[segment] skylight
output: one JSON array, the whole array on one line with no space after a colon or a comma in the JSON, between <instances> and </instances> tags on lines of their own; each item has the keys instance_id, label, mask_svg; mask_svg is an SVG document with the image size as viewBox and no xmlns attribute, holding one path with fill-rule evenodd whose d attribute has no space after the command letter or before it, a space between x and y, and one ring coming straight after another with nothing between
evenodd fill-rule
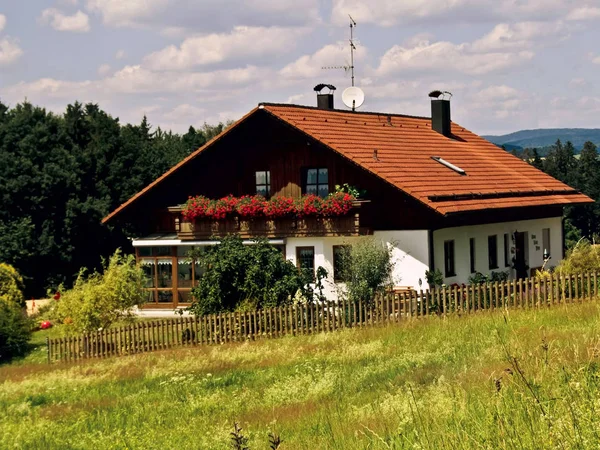
<instances>
[{"instance_id":1,"label":"skylight","mask_svg":"<svg viewBox=\"0 0 600 450\"><path fill-rule=\"evenodd\" d=\"M465 171L461 168L449 162L438 156L432 156L431 158L436 161L461 175L467 175Z\"/></svg>"}]
</instances>

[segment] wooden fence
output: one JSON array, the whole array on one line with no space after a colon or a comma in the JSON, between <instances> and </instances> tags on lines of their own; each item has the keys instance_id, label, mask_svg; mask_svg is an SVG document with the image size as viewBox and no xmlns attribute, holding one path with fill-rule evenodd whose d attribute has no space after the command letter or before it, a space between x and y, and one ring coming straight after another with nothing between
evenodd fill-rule
<instances>
[{"instance_id":1,"label":"wooden fence","mask_svg":"<svg viewBox=\"0 0 600 450\"><path fill-rule=\"evenodd\" d=\"M372 326L404 321L411 318L432 315L471 314L479 311L512 308L541 308L559 304L581 302L598 297L598 275L590 273L563 277L555 276L542 279L533 278L468 286L456 286L425 291L383 296L371 302L353 302L345 301L290 305L247 312L237 312L213 314L200 317L184 317L135 323L125 326L107 329L79 336L51 339L47 343L48 361L73 361L83 359L126 355L178 347L217 344L286 336L329 332L344 328Z\"/></svg>"}]
</instances>

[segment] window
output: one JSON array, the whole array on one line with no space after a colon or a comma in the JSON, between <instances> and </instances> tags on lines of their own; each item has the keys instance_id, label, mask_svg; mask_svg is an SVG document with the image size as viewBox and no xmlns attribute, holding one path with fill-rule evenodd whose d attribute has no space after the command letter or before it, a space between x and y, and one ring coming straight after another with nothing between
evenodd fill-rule
<instances>
[{"instance_id":1,"label":"window","mask_svg":"<svg viewBox=\"0 0 600 450\"><path fill-rule=\"evenodd\" d=\"M542 234L543 254L547 256L551 256L550 230L549 227L542 230Z\"/></svg>"},{"instance_id":2,"label":"window","mask_svg":"<svg viewBox=\"0 0 600 450\"><path fill-rule=\"evenodd\" d=\"M344 282L348 281L349 277L348 268L351 246L347 245L333 245L333 266L334 282Z\"/></svg>"},{"instance_id":3,"label":"window","mask_svg":"<svg viewBox=\"0 0 600 450\"><path fill-rule=\"evenodd\" d=\"M301 269L307 269L313 272L315 267L314 262L315 253L314 255L314 247L296 247L297 267Z\"/></svg>"},{"instance_id":4,"label":"window","mask_svg":"<svg viewBox=\"0 0 600 450\"><path fill-rule=\"evenodd\" d=\"M151 257L153 254L153 248L151 247L138 247L137 249L139 257Z\"/></svg>"},{"instance_id":5,"label":"window","mask_svg":"<svg viewBox=\"0 0 600 450\"><path fill-rule=\"evenodd\" d=\"M271 188L270 171L258 171L255 173L256 183L256 194L261 195L268 198L271 193Z\"/></svg>"},{"instance_id":6,"label":"window","mask_svg":"<svg viewBox=\"0 0 600 450\"><path fill-rule=\"evenodd\" d=\"M306 170L303 182L303 193L317 195L323 198L329 194L328 168L312 168Z\"/></svg>"},{"instance_id":7,"label":"window","mask_svg":"<svg viewBox=\"0 0 600 450\"><path fill-rule=\"evenodd\" d=\"M497 235L488 236L488 253L489 269L498 269L498 256L497 239Z\"/></svg>"},{"instance_id":8,"label":"window","mask_svg":"<svg viewBox=\"0 0 600 450\"><path fill-rule=\"evenodd\" d=\"M455 265L454 244L454 240L444 241L444 250L445 272L445 277L450 277L456 275L455 270Z\"/></svg>"},{"instance_id":9,"label":"window","mask_svg":"<svg viewBox=\"0 0 600 450\"><path fill-rule=\"evenodd\" d=\"M511 266L510 255L510 236L507 232L504 235L504 265L505 267L509 267Z\"/></svg>"},{"instance_id":10,"label":"window","mask_svg":"<svg viewBox=\"0 0 600 450\"><path fill-rule=\"evenodd\" d=\"M470 272L475 274L476 270L476 253L475 238L470 238Z\"/></svg>"}]
</instances>

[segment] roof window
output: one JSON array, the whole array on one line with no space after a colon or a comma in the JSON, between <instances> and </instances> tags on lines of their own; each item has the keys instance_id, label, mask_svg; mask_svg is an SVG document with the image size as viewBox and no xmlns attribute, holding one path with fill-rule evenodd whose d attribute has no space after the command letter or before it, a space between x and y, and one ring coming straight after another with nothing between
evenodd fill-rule
<instances>
[{"instance_id":1,"label":"roof window","mask_svg":"<svg viewBox=\"0 0 600 450\"><path fill-rule=\"evenodd\" d=\"M465 171L461 168L449 162L438 156L432 156L431 158L436 161L461 175L467 175Z\"/></svg>"}]
</instances>

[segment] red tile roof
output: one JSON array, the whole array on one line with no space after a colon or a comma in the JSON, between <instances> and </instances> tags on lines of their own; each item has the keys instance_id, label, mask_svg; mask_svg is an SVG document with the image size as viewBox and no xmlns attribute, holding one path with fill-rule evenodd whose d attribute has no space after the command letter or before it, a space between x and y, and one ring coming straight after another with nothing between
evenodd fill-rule
<instances>
[{"instance_id":1,"label":"red tile roof","mask_svg":"<svg viewBox=\"0 0 600 450\"><path fill-rule=\"evenodd\" d=\"M431 129L431 120L427 118L378 113L362 113L286 105L264 104L264 109L285 122L300 130L404 191L442 214L475 210L524 206L561 205L592 202L589 198L575 190L455 123L450 127L454 138L448 138ZM461 168L466 172L464 176L434 160L431 156L437 156Z\"/></svg>"},{"instance_id":2,"label":"red tile roof","mask_svg":"<svg viewBox=\"0 0 600 450\"><path fill-rule=\"evenodd\" d=\"M261 109L308 135L442 214L500 208L591 203L591 199L455 123L450 127L454 138L448 138L432 130L430 118L389 114L326 110L303 106L265 103L254 109L220 135L187 157L103 219L105 223L181 167L235 129L237 125ZM434 160L432 156L439 157L465 170L466 177Z\"/></svg>"}]
</instances>

